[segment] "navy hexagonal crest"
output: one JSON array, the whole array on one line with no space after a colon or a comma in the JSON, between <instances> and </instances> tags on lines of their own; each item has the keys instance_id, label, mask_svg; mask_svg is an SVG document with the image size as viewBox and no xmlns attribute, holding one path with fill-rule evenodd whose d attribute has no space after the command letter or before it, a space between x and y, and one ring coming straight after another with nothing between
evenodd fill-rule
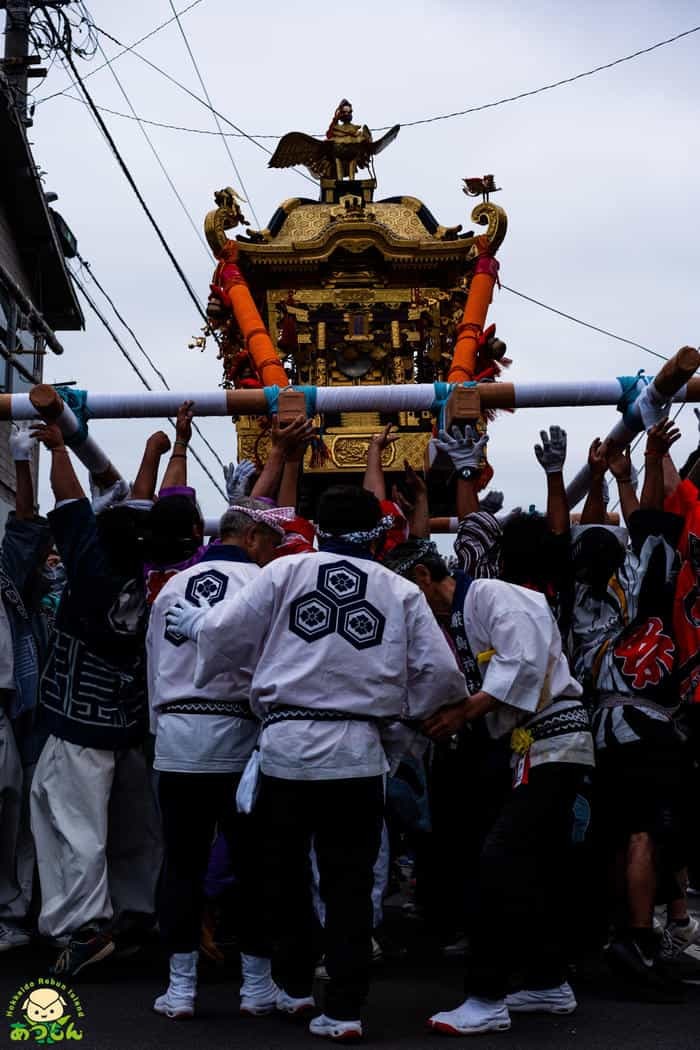
<instances>
[{"instance_id":1,"label":"navy hexagonal crest","mask_svg":"<svg viewBox=\"0 0 700 1050\"><path fill-rule=\"evenodd\" d=\"M209 569L191 577L188 582L185 593L186 600L196 605L200 604L199 598L203 598L210 606L216 604L224 598L228 583L228 577L220 571L215 569Z\"/></svg>"},{"instance_id":2,"label":"navy hexagonal crest","mask_svg":"<svg viewBox=\"0 0 700 1050\"><path fill-rule=\"evenodd\" d=\"M385 625L385 616L368 601L361 601L353 605L341 609L339 617L338 633L358 650L369 648L381 644Z\"/></svg>"},{"instance_id":3,"label":"navy hexagonal crest","mask_svg":"<svg viewBox=\"0 0 700 1050\"><path fill-rule=\"evenodd\" d=\"M336 563L323 565L319 571L317 582L317 588L337 605L343 605L364 598L367 585L367 574L347 561L340 561Z\"/></svg>"},{"instance_id":4,"label":"navy hexagonal crest","mask_svg":"<svg viewBox=\"0 0 700 1050\"><path fill-rule=\"evenodd\" d=\"M185 592L185 599L190 603L196 606L201 606L200 598L210 605L214 605L223 600L228 586L229 578L223 573L215 569L208 569L190 578L187 584ZM164 636L170 643L178 647L188 639L167 627Z\"/></svg>"},{"instance_id":5,"label":"navy hexagonal crest","mask_svg":"<svg viewBox=\"0 0 700 1050\"><path fill-rule=\"evenodd\" d=\"M295 599L292 603L290 609L290 630L306 642L313 642L334 632L337 624L337 609L327 598L318 591L314 591Z\"/></svg>"},{"instance_id":6,"label":"navy hexagonal crest","mask_svg":"<svg viewBox=\"0 0 700 1050\"><path fill-rule=\"evenodd\" d=\"M336 632L355 648L361 650L381 644L386 620L384 615L365 598L368 579L368 574L346 560L321 565L317 579L317 589L294 600L290 610L290 630L305 641L312 642Z\"/></svg>"}]
</instances>

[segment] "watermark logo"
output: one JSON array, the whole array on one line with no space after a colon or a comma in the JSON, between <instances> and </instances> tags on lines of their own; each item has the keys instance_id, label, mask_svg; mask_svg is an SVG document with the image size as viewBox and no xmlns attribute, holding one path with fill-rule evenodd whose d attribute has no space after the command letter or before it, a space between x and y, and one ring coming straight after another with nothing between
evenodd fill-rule
<instances>
[{"instance_id":1,"label":"watermark logo","mask_svg":"<svg viewBox=\"0 0 700 1050\"><path fill-rule=\"evenodd\" d=\"M78 997L66 984L56 978L37 978L22 985L9 1001L5 1013L8 1022L11 1041L32 1043L47 1046L66 1041L79 1041L83 1039L83 1031L79 1023L84 1017L84 1010Z\"/></svg>"}]
</instances>

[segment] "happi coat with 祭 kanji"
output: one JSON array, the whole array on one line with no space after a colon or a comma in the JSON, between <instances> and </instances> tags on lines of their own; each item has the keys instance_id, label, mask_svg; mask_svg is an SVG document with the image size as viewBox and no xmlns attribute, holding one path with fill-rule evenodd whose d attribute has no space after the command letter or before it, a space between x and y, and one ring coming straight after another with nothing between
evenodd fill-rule
<instances>
[{"instance_id":1,"label":"happi coat with \u796d kanji","mask_svg":"<svg viewBox=\"0 0 700 1050\"><path fill-rule=\"evenodd\" d=\"M573 619L574 666L579 680L586 682L589 695L595 704L593 726L597 748L636 742L667 730L679 705L678 672L678 650L673 627L673 611L678 561L676 547L683 522L676 515L650 510L637 510L629 519L631 546L620 569L610 580L603 598L596 597L588 585L578 584Z\"/></svg>"}]
</instances>

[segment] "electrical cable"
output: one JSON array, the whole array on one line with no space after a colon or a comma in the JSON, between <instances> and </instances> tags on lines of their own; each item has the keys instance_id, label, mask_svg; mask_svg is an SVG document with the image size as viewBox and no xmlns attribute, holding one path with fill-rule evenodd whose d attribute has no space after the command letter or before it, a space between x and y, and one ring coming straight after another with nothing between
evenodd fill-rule
<instances>
[{"instance_id":1,"label":"electrical cable","mask_svg":"<svg viewBox=\"0 0 700 1050\"><path fill-rule=\"evenodd\" d=\"M502 284L501 288L529 302L582 326L621 342L643 350L659 359L666 361L668 358L647 346L621 336L562 311L512 288Z\"/></svg>"},{"instance_id":2,"label":"electrical cable","mask_svg":"<svg viewBox=\"0 0 700 1050\"><path fill-rule=\"evenodd\" d=\"M134 342L154 372L162 382L166 389L170 390L171 388L164 374L153 360L132 328L120 312L112 298L95 275L89 263L78 253L77 258L112 309L117 318L131 336ZM224 464L219 455L199 427L195 421L193 427L199 435L223 470Z\"/></svg>"},{"instance_id":3,"label":"electrical cable","mask_svg":"<svg viewBox=\"0 0 700 1050\"><path fill-rule=\"evenodd\" d=\"M173 0L169 0L170 7L176 20L177 25L196 74L198 80L212 114L226 152L230 161L241 189L249 204L257 227L260 228L261 224L256 214L252 199L246 188L241 174L229 146L207 88L186 33L174 6Z\"/></svg>"},{"instance_id":4,"label":"electrical cable","mask_svg":"<svg viewBox=\"0 0 700 1050\"><path fill-rule=\"evenodd\" d=\"M136 47L150 38L172 23L175 20L171 17L135 41L130 46L122 45L123 50L117 54L111 59L105 62L86 73L84 79L87 79L99 72L112 62L126 54L132 47ZM181 16L188 12L193 8L203 2L203 0L191 0L193 1L177 13ZM54 92L54 93L43 97L36 100L36 104L39 105L52 99L64 92Z\"/></svg>"},{"instance_id":5,"label":"electrical cable","mask_svg":"<svg viewBox=\"0 0 700 1050\"><path fill-rule=\"evenodd\" d=\"M527 91L466 109L401 123L402 128L412 127L467 115L498 107L563 86L612 68L654 51L700 31L700 25L635 52L589 70ZM207 129L193 128L170 123L150 120L140 117L143 122L158 127L201 135L213 135L219 133ZM277 134L261 133L252 135L237 128L235 131L222 133L227 137L241 137L249 139L259 145L258 139L278 140L283 133ZM129 50L144 61L148 61L132 49L141 41L127 48L99 27L95 26L96 31L109 37L119 46ZM113 115L129 119L129 114L111 110L105 110ZM390 130L390 125L369 129L375 132ZM63 90L40 100L43 101L65 94ZM157 69L164 75L164 71Z\"/></svg>"},{"instance_id":6,"label":"electrical cable","mask_svg":"<svg viewBox=\"0 0 700 1050\"><path fill-rule=\"evenodd\" d=\"M93 99L85 85L72 57L69 47L58 38L57 42L86 101L103 134L106 139L115 158L154 230L162 246L186 289L198 312L206 324L207 320L206 313L199 299L165 237L136 183L113 138L97 109ZM45 5L39 4L41 8L49 21Z\"/></svg>"},{"instance_id":7,"label":"electrical cable","mask_svg":"<svg viewBox=\"0 0 700 1050\"><path fill-rule=\"evenodd\" d=\"M126 48L144 63L183 91L203 106L211 111L226 124L231 127L265 153L271 155L273 151L246 132L227 117L208 103L198 95L160 67L131 47ZM120 40L96 24L94 29L121 48L125 46ZM302 171L297 166L291 169L296 171L299 175L316 185L316 180Z\"/></svg>"},{"instance_id":8,"label":"electrical cable","mask_svg":"<svg viewBox=\"0 0 700 1050\"><path fill-rule=\"evenodd\" d=\"M152 390L151 386L111 326L87 291L75 272L74 268L69 268L72 278L89 306L109 333L118 348L146 389ZM219 493L227 500L226 494L220 484L214 477L199 455L190 445L190 450L193 457ZM175 421L168 416L168 422L175 428Z\"/></svg>"},{"instance_id":9,"label":"electrical cable","mask_svg":"<svg viewBox=\"0 0 700 1050\"><path fill-rule=\"evenodd\" d=\"M141 132L165 178L203 248L208 259L211 257L210 251L202 235L201 228L195 221L169 173L146 129L138 118L131 101L121 81L112 64L108 62L108 67L122 95L139 125ZM102 46L98 40L98 48L100 52L106 59L107 57Z\"/></svg>"}]
</instances>

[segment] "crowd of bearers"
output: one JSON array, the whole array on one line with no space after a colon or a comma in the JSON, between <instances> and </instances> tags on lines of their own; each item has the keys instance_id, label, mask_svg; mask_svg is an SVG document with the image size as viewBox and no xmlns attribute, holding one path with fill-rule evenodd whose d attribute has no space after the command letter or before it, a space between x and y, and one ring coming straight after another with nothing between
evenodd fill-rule
<instances>
[{"instance_id":1,"label":"crowd of bearers","mask_svg":"<svg viewBox=\"0 0 700 1050\"><path fill-rule=\"evenodd\" d=\"M672 995L700 966L689 953L700 932L687 904L689 878L697 874L697 838L689 818L697 790L698 592L696 453L678 473L669 453L680 432L663 417L647 433L644 482L638 494L628 452L596 439L588 452L592 486L580 519L573 524L563 479L568 439L557 425L542 433L534 453L546 476L546 513L503 512L500 493L479 496L488 437L458 426L435 439L454 467L458 530L449 562L431 539L428 486L410 466L388 497L381 456L394 437L389 425L371 439L363 485L330 487L304 518L298 504L299 478L313 425L301 416L286 427L270 422L271 450L263 470L247 462L226 470L228 505L210 542L187 471L194 404L185 401L178 414L174 444L161 431L150 437L135 481L86 496L58 427L42 423L15 430L18 507L6 526L0 569L0 950L20 949L37 936L56 945L53 974L69 981L115 952L133 951L157 929L168 957L169 981L152 1008L168 1020L195 1015L200 951L216 957L220 924L233 924L241 965L240 1011L250 1016L308 1015L310 1034L336 1040L361 1039L373 957L381 951L381 904L408 865L415 878L413 909L448 952L465 954L465 999L426 1020L433 1032L457 1035L508 1030L518 1012L569 1014L577 1007L570 966L584 950L602 955L614 975L650 998ZM30 462L37 439L49 450L55 507L45 520L33 513ZM617 482L622 520L608 513L605 474ZM216 887L234 881L237 905L229 916ZM573 887L579 922L563 920ZM159 462L170 453L159 488Z\"/></svg>"}]
</instances>

